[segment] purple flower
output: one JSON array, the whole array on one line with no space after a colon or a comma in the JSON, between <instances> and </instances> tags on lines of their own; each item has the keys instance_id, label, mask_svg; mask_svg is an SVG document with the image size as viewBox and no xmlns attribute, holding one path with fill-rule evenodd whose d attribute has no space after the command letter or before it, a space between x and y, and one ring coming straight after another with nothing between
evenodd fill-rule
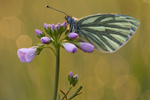
<instances>
[{"instance_id":1,"label":"purple flower","mask_svg":"<svg viewBox=\"0 0 150 100\"><path fill-rule=\"evenodd\" d=\"M89 43L79 42L79 46L81 50L88 53L92 53L94 50L94 46L93 45Z\"/></svg>"},{"instance_id":2,"label":"purple flower","mask_svg":"<svg viewBox=\"0 0 150 100\"><path fill-rule=\"evenodd\" d=\"M56 27L53 23L51 26L51 30L53 31L56 30Z\"/></svg>"},{"instance_id":3,"label":"purple flower","mask_svg":"<svg viewBox=\"0 0 150 100\"><path fill-rule=\"evenodd\" d=\"M74 39L78 37L78 34L76 33L69 33L68 37L70 38L68 39Z\"/></svg>"},{"instance_id":4,"label":"purple flower","mask_svg":"<svg viewBox=\"0 0 150 100\"><path fill-rule=\"evenodd\" d=\"M46 37L42 37L41 40L42 43L45 44L49 44L50 42L50 38Z\"/></svg>"},{"instance_id":5,"label":"purple flower","mask_svg":"<svg viewBox=\"0 0 150 100\"><path fill-rule=\"evenodd\" d=\"M62 22L62 25L65 29L67 25L67 24L65 21L63 24Z\"/></svg>"},{"instance_id":6,"label":"purple flower","mask_svg":"<svg viewBox=\"0 0 150 100\"><path fill-rule=\"evenodd\" d=\"M77 48L74 44L70 43L63 43L63 47L65 48L67 52L74 53L77 51Z\"/></svg>"},{"instance_id":7,"label":"purple flower","mask_svg":"<svg viewBox=\"0 0 150 100\"><path fill-rule=\"evenodd\" d=\"M44 33L41 31L41 30L35 29L35 31L38 37L39 36L41 36L39 35Z\"/></svg>"},{"instance_id":8,"label":"purple flower","mask_svg":"<svg viewBox=\"0 0 150 100\"><path fill-rule=\"evenodd\" d=\"M50 24L44 23L44 27L46 28L49 27L50 29L51 25Z\"/></svg>"},{"instance_id":9,"label":"purple flower","mask_svg":"<svg viewBox=\"0 0 150 100\"><path fill-rule=\"evenodd\" d=\"M17 54L21 62L23 62L28 63L32 61L36 54L35 53L37 49L38 48L34 48L32 47L30 48L24 48L18 49Z\"/></svg>"},{"instance_id":10,"label":"purple flower","mask_svg":"<svg viewBox=\"0 0 150 100\"><path fill-rule=\"evenodd\" d=\"M69 76L72 77L73 75L72 71L71 73L70 71Z\"/></svg>"},{"instance_id":11,"label":"purple flower","mask_svg":"<svg viewBox=\"0 0 150 100\"><path fill-rule=\"evenodd\" d=\"M59 22L56 26L56 28L57 26L59 30L60 29L61 25Z\"/></svg>"}]
</instances>

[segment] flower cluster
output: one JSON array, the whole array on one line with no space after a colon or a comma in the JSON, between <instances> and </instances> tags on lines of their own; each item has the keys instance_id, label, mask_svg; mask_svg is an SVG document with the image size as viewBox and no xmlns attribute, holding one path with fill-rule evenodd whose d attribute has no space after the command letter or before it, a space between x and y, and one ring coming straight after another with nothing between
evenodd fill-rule
<instances>
[{"instance_id":1,"label":"flower cluster","mask_svg":"<svg viewBox=\"0 0 150 100\"><path fill-rule=\"evenodd\" d=\"M52 25L45 23L44 24L44 28L48 36L46 36L46 34L40 30L39 29L35 29L35 32L38 38L40 39L41 43L35 46L28 48L23 48L19 49L17 53L19 58L21 62L25 62L28 63L32 61L35 56L39 54L42 50L44 48L49 48L54 51L52 47L51 46L53 45L55 49L56 48L61 46L68 52L73 53L77 52L78 48L83 51L88 53L92 53L94 49L94 46L92 44L83 42L79 42L79 38L80 38L77 33L73 32L70 33L67 29L67 23L65 22L61 24L59 23L56 25L52 24ZM65 33L64 37L61 37L62 33ZM52 44L52 45L48 45L51 44Z\"/></svg>"}]
</instances>

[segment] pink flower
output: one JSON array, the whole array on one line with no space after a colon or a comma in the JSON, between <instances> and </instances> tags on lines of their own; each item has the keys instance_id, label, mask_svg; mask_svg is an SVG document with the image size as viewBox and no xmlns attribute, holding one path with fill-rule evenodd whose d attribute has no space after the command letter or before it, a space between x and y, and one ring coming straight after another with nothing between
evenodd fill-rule
<instances>
[{"instance_id":1,"label":"pink flower","mask_svg":"<svg viewBox=\"0 0 150 100\"><path fill-rule=\"evenodd\" d=\"M63 47L65 48L67 52L74 53L77 51L77 48L74 44L70 43L63 43Z\"/></svg>"},{"instance_id":2,"label":"pink flower","mask_svg":"<svg viewBox=\"0 0 150 100\"><path fill-rule=\"evenodd\" d=\"M37 49L38 48L34 48L32 47L30 48L24 48L18 49L17 54L21 62L23 62L28 63L32 61L36 54L35 53Z\"/></svg>"}]
</instances>

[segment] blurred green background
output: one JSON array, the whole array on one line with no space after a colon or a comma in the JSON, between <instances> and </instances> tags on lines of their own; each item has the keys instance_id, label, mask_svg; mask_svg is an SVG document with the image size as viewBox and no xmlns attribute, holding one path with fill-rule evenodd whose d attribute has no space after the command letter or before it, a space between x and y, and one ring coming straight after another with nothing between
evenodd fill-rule
<instances>
[{"instance_id":1,"label":"blurred green background","mask_svg":"<svg viewBox=\"0 0 150 100\"><path fill-rule=\"evenodd\" d=\"M69 85L67 79L67 77L70 71L74 71L72 72L79 75L79 81L76 87L72 90L71 94L81 85L83 86L82 95L76 97L74 100L150 100L150 0L0 0L0 68L0 100L51 100L52 96L54 81L54 75L55 57L53 53L48 49L44 49L40 55L35 57L31 63L21 63L17 56L17 49L25 47L30 47L40 42L35 33L34 30L37 29L44 31L44 23L56 24L59 22L64 23L64 15L60 13L50 9L45 8L45 5L49 5L56 8L66 12L68 14L78 18L93 14L102 13L114 13L121 14L130 15L140 20L141 22L140 26L133 37L128 43L115 53L111 54L107 54L100 52L96 50L92 54L85 53L79 50L77 53L73 54L67 52L61 48L61 53L59 90L67 91Z\"/></svg>"}]
</instances>

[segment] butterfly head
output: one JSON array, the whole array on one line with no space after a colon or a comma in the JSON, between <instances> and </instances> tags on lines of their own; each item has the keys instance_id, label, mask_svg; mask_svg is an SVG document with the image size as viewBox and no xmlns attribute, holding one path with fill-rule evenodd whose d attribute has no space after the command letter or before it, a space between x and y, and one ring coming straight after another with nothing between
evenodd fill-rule
<instances>
[{"instance_id":1,"label":"butterfly head","mask_svg":"<svg viewBox=\"0 0 150 100\"><path fill-rule=\"evenodd\" d=\"M72 24L75 20L70 16L65 16L65 18L68 24Z\"/></svg>"}]
</instances>

